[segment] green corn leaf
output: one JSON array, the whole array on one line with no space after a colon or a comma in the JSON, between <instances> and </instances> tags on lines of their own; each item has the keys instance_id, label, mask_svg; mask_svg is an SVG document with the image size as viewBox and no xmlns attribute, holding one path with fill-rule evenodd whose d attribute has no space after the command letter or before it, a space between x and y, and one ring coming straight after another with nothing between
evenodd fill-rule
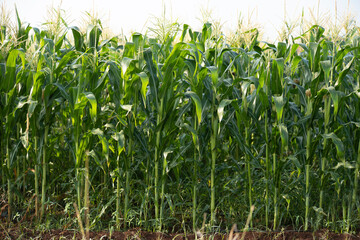
<instances>
[{"instance_id":1,"label":"green corn leaf","mask_svg":"<svg viewBox=\"0 0 360 240\"><path fill-rule=\"evenodd\" d=\"M291 59L292 59L295 53L299 47L299 44L293 43L291 47L290 53L288 55L285 61L285 62L289 62L290 60Z\"/></svg>"},{"instance_id":2,"label":"green corn leaf","mask_svg":"<svg viewBox=\"0 0 360 240\"><path fill-rule=\"evenodd\" d=\"M355 55L351 60L340 73L338 78L335 84L335 86L341 85L341 84L343 80L350 70L351 67L356 58Z\"/></svg>"},{"instance_id":3,"label":"green corn leaf","mask_svg":"<svg viewBox=\"0 0 360 240\"><path fill-rule=\"evenodd\" d=\"M356 47L352 48L350 47L346 47L343 49L339 50L339 51L336 56L335 66L337 66L342 63L343 63L345 57L349 52L359 49Z\"/></svg>"},{"instance_id":4,"label":"green corn leaf","mask_svg":"<svg viewBox=\"0 0 360 240\"><path fill-rule=\"evenodd\" d=\"M16 107L16 109L20 109L27 104L28 104L31 102L26 99L21 99L18 103Z\"/></svg>"},{"instance_id":5,"label":"green corn leaf","mask_svg":"<svg viewBox=\"0 0 360 240\"><path fill-rule=\"evenodd\" d=\"M163 79L163 83L160 88L160 93L162 97L165 94L169 91L173 91L170 86L173 84L173 74L174 70L178 64L182 59L181 54L186 45L185 43L179 42L174 47L169 56L165 61L165 65L161 68L166 71L165 72Z\"/></svg>"},{"instance_id":6,"label":"green corn leaf","mask_svg":"<svg viewBox=\"0 0 360 240\"><path fill-rule=\"evenodd\" d=\"M122 75L124 79L126 75L126 73L129 71L127 71L130 66L130 64L131 64L133 60L132 58L124 57L121 60L121 65Z\"/></svg>"},{"instance_id":7,"label":"green corn leaf","mask_svg":"<svg viewBox=\"0 0 360 240\"><path fill-rule=\"evenodd\" d=\"M54 72L55 75L59 75L68 62L76 56L75 52L73 51L69 51L69 52L65 54L59 62L57 67L56 68Z\"/></svg>"},{"instance_id":8,"label":"green corn leaf","mask_svg":"<svg viewBox=\"0 0 360 240\"><path fill-rule=\"evenodd\" d=\"M120 107L125 110L127 111L128 114L132 109L132 105L121 105Z\"/></svg>"},{"instance_id":9,"label":"green corn leaf","mask_svg":"<svg viewBox=\"0 0 360 240\"><path fill-rule=\"evenodd\" d=\"M263 107L263 109L267 109L269 106L269 100L268 96L265 92L263 88L259 88L258 93L259 98Z\"/></svg>"},{"instance_id":10,"label":"green corn leaf","mask_svg":"<svg viewBox=\"0 0 360 240\"><path fill-rule=\"evenodd\" d=\"M298 43L298 44L305 52L309 52L309 49L306 44L302 43Z\"/></svg>"},{"instance_id":11,"label":"green corn leaf","mask_svg":"<svg viewBox=\"0 0 360 240\"><path fill-rule=\"evenodd\" d=\"M193 136L193 138L197 137L197 134L194 128L188 124L186 123L184 123L180 126L182 127L189 131Z\"/></svg>"},{"instance_id":12,"label":"green corn leaf","mask_svg":"<svg viewBox=\"0 0 360 240\"><path fill-rule=\"evenodd\" d=\"M145 72L142 72L137 74L141 79L141 94L144 100L145 103L146 101L146 97L147 87L149 83L149 78Z\"/></svg>"},{"instance_id":13,"label":"green corn leaf","mask_svg":"<svg viewBox=\"0 0 360 240\"><path fill-rule=\"evenodd\" d=\"M102 136L104 135L104 133L101 129L97 128L96 129L92 129L91 132L93 135Z\"/></svg>"},{"instance_id":14,"label":"green corn leaf","mask_svg":"<svg viewBox=\"0 0 360 240\"><path fill-rule=\"evenodd\" d=\"M40 43L41 48L42 48L47 51L45 52L48 53L53 54L54 50L54 45L55 45L53 41L53 39L45 38L41 38ZM51 65L49 62L48 65Z\"/></svg>"},{"instance_id":15,"label":"green corn leaf","mask_svg":"<svg viewBox=\"0 0 360 240\"><path fill-rule=\"evenodd\" d=\"M86 97L89 102L91 106L90 110L90 114L91 118L94 123L96 122L97 114L97 102L95 97L93 93L89 92L85 92L84 95Z\"/></svg>"},{"instance_id":16,"label":"green corn leaf","mask_svg":"<svg viewBox=\"0 0 360 240\"><path fill-rule=\"evenodd\" d=\"M167 159L167 156L172 153L173 153L173 150L169 149L171 148L166 148L163 153L164 158Z\"/></svg>"},{"instance_id":17,"label":"green corn leaf","mask_svg":"<svg viewBox=\"0 0 360 240\"><path fill-rule=\"evenodd\" d=\"M180 38L180 42L183 42L187 32L189 28L189 25L185 24L183 26L183 30Z\"/></svg>"},{"instance_id":18,"label":"green corn leaf","mask_svg":"<svg viewBox=\"0 0 360 240\"><path fill-rule=\"evenodd\" d=\"M291 155L286 158L288 159L292 162L294 162L292 163L296 166L298 173L298 177L299 177L301 173L302 165L299 161L297 157L293 155Z\"/></svg>"},{"instance_id":19,"label":"green corn leaf","mask_svg":"<svg viewBox=\"0 0 360 240\"><path fill-rule=\"evenodd\" d=\"M38 104L38 103L39 102L30 100L29 106L28 110L29 118L31 118L33 113L34 113L35 109Z\"/></svg>"},{"instance_id":20,"label":"green corn leaf","mask_svg":"<svg viewBox=\"0 0 360 240\"><path fill-rule=\"evenodd\" d=\"M279 58L272 61L272 72L271 83L271 88L272 94L281 94L283 86L282 85L284 69L284 60L283 58Z\"/></svg>"},{"instance_id":21,"label":"green corn leaf","mask_svg":"<svg viewBox=\"0 0 360 240\"><path fill-rule=\"evenodd\" d=\"M189 91L185 93L185 96L190 96L195 105L197 118L198 122L198 124L200 124L202 119L202 105L201 101L199 97L195 92Z\"/></svg>"},{"instance_id":22,"label":"green corn leaf","mask_svg":"<svg viewBox=\"0 0 360 240\"><path fill-rule=\"evenodd\" d=\"M284 148L285 152L288 147L288 132L287 128L284 124L280 123L282 124L279 124L280 137L281 137L282 144L283 150Z\"/></svg>"},{"instance_id":23,"label":"green corn leaf","mask_svg":"<svg viewBox=\"0 0 360 240\"><path fill-rule=\"evenodd\" d=\"M324 28L320 26L319 26L315 29L317 30L316 35L316 41L319 42L325 31L325 28Z\"/></svg>"},{"instance_id":24,"label":"green corn leaf","mask_svg":"<svg viewBox=\"0 0 360 240\"><path fill-rule=\"evenodd\" d=\"M218 74L217 67L213 66L209 66L211 67L208 67L209 72L210 70L210 75L212 80L213 86L216 87L218 83Z\"/></svg>"},{"instance_id":25,"label":"green corn leaf","mask_svg":"<svg viewBox=\"0 0 360 240\"><path fill-rule=\"evenodd\" d=\"M143 41L144 39L142 34L138 33L133 33L132 35L132 39L134 43L135 47L135 53L139 53L139 50L142 49L144 41Z\"/></svg>"},{"instance_id":26,"label":"green corn leaf","mask_svg":"<svg viewBox=\"0 0 360 240\"><path fill-rule=\"evenodd\" d=\"M102 30L96 26L89 25L87 32L87 43L89 48L96 48L98 46L101 33L102 33Z\"/></svg>"},{"instance_id":27,"label":"green corn leaf","mask_svg":"<svg viewBox=\"0 0 360 240\"><path fill-rule=\"evenodd\" d=\"M255 50L255 49L260 52L261 50L262 49L255 45L258 43L259 30L256 28L252 28L254 29L251 29L245 32L245 34L251 34L252 36L251 42L249 48L248 46L249 51Z\"/></svg>"},{"instance_id":28,"label":"green corn leaf","mask_svg":"<svg viewBox=\"0 0 360 240\"><path fill-rule=\"evenodd\" d=\"M70 101L70 97L67 91L66 92L66 88L59 83L53 83L52 85L56 86L60 92L63 98Z\"/></svg>"},{"instance_id":29,"label":"green corn leaf","mask_svg":"<svg viewBox=\"0 0 360 240\"><path fill-rule=\"evenodd\" d=\"M17 21L19 32L22 28L22 23L19 15L18 12L16 5L15 4L15 9Z\"/></svg>"},{"instance_id":30,"label":"green corn leaf","mask_svg":"<svg viewBox=\"0 0 360 240\"><path fill-rule=\"evenodd\" d=\"M123 58L128 58L133 59L135 54L135 44L132 42L126 42L125 45L123 54Z\"/></svg>"},{"instance_id":31,"label":"green corn leaf","mask_svg":"<svg viewBox=\"0 0 360 240\"><path fill-rule=\"evenodd\" d=\"M286 43L282 42L278 42L277 47L277 58L284 58L286 53L287 47Z\"/></svg>"},{"instance_id":32,"label":"green corn leaf","mask_svg":"<svg viewBox=\"0 0 360 240\"><path fill-rule=\"evenodd\" d=\"M125 150L125 138L124 131L122 130L119 132L115 132L112 136L112 138L118 142L118 154L119 154L123 151Z\"/></svg>"},{"instance_id":33,"label":"green corn leaf","mask_svg":"<svg viewBox=\"0 0 360 240\"><path fill-rule=\"evenodd\" d=\"M344 93L339 91L335 90L335 88L331 86L331 87L328 88L328 90L330 94L331 98L333 102L334 108L334 115L336 118L339 109L340 103L341 100L344 95Z\"/></svg>"},{"instance_id":34,"label":"green corn leaf","mask_svg":"<svg viewBox=\"0 0 360 240\"><path fill-rule=\"evenodd\" d=\"M108 65L105 70L101 77L97 82L95 89L96 90L97 88L98 90L100 86L101 86L108 74L110 69L110 66Z\"/></svg>"},{"instance_id":35,"label":"green corn leaf","mask_svg":"<svg viewBox=\"0 0 360 240\"><path fill-rule=\"evenodd\" d=\"M89 138L91 133L88 131L85 133L84 133L80 141L80 145L78 151L80 151L76 154L78 155L77 160L77 166L78 168L83 160L83 155L86 151L87 148L88 150Z\"/></svg>"},{"instance_id":36,"label":"green corn leaf","mask_svg":"<svg viewBox=\"0 0 360 240\"><path fill-rule=\"evenodd\" d=\"M203 27L201 35L201 41L204 46L206 41L206 40L210 38L212 33L212 24L208 22L204 24Z\"/></svg>"},{"instance_id":37,"label":"green corn leaf","mask_svg":"<svg viewBox=\"0 0 360 240\"><path fill-rule=\"evenodd\" d=\"M60 39L59 38L55 45L55 52L58 52L62 46L65 38L66 34L65 34L61 36Z\"/></svg>"},{"instance_id":38,"label":"green corn leaf","mask_svg":"<svg viewBox=\"0 0 360 240\"><path fill-rule=\"evenodd\" d=\"M70 29L72 30L73 38L74 38L75 48L78 51L82 51L83 45L84 42L83 37L80 30L76 27L71 27Z\"/></svg>"},{"instance_id":39,"label":"green corn leaf","mask_svg":"<svg viewBox=\"0 0 360 240\"><path fill-rule=\"evenodd\" d=\"M283 112L285 104L286 104L286 100L285 100L284 96L279 96L277 97L273 96L273 100L275 104L275 109L277 114L277 118L278 122L281 122L283 116Z\"/></svg>"},{"instance_id":40,"label":"green corn leaf","mask_svg":"<svg viewBox=\"0 0 360 240\"><path fill-rule=\"evenodd\" d=\"M157 76L157 72L153 62L152 53L151 49L146 49L144 52L144 58L146 62L146 66L148 71L150 75L149 81L151 94L152 94L155 100L156 107L158 108L158 90L159 80Z\"/></svg>"},{"instance_id":41,"label":"green corn leaf","mask_svg":"<svg viewBox=\"0 0 360 240\"><path fill-rule=\"evenodd\" d=\"M326 79L328 79L330 74L331 68L332 67L331 62L330 60L325 60L327 61L321 61L320 63L321 67L325 73L326 75Z\"/></svg>"},{"instance_id":42,"label":"green corn leaf","mask_svg":"<svg viewBox=\"0 0 360 240\"><path fill-rule=\"evenodd\" d=\"M324 139L331 139L334 144L335 144L337 152L337 154L341 160L345 156L345 152L344 145L340 138L339 139L335 133L331 133L329 134L324 134L322 135Z\"/></svg>"},{"instance_id":43,"label":"green corn leaf","mask_svg":"<svg viewBox=\"0 0 360 240\"><path fill-rule=\"evenodd\" d=\"M327 216L327 215L323 210L322 208L319 208L315 206L313 206L314 211L318 214L322 214L323 216Z\"/></svg>"},{"instance_id":44,"label":"green corn leaf","mask_svg":"<svg viewBox=\"0 0 360 240\"><path fill-rule=\"evenodd\" d=\"M91 130L91 132L93 135L97 135L102 145L102 152L105 157L107 161L108 166L108 168L110 163L109 160L109 144L105 136L103 131L98 128L96 129Z\"/></svg>"},{"instance_id":45,"label":"green corn leaf","mask_svg":"<svg viewBox=\"0 0 360 240\"><path fill-rule=\"evenodd\" d=\"M320 49L319 44L314 42L310 42L309 45L309 53L310 67L312 72L318 72L319 68L320 58Z\"/></svg>"},{"instance_id":46,"label":"green corn leaf","mask_svg":"<svg viewBox=\"0 0 360 240\"><path fill-rule=\"evenodd\" d=\"M22 66L24 69L25 65L25 53L19 50L16 49L11 51L7 59L6 66L5 80L0 83L1 89L2 89L7 92L14 87L14 86L16 82L16 61L19 56L22 62Z\"/></svg>"},{"instance_id":47,"label":"green corn leaf","mask_svg":"<svg viewBox=\"0 0 360 240\"><path fill-rule=\"evenodd\" d=\"M245 97L246 99L247 94L248 96L248 91L251 84L250 80L249 82L248 79L242 79L243 81L241 83L241 91L243 100Z\"/></svg>"},{"instance_id":48,"label":"green corn leaf","mask_svg":"<svg viewBox=\"0 0 360 240\"><path fill-rule=\"evenodd\" d=\"M47 86L46 84L44 89L42 89L43 99L44 102L46 107L49 107L51 104L53 99L51 98L54 88L52 84L48 84Z\"/></svg>"},{"instance_id":49,"label":"green corn leaf","mask_svg":"<svg viewBox=\"0 0 360 240\"><path fill-rule=\"evenodd\" d=\"M225 107L233 102L233 100L231 100L225 99L221 101L217 110L218 115L219 119L219 122L221 122L224 114L224 109Z\"/></svg>"},{"instance_id":50,"label":"green corn leaf","mask_svg":"<svg viewBox=\"0 0 360 240\"><path fill-rule=\"evenodd\" d=\"M341 167L343 167L347 169L354 169L355 167L354 165L346 161L344 162L339 162L334 168L335 170Z\"/></svg>"},{"instance_id":51,"label":"green corn leaf","mask_svg":"<svg viewBox=\"0 0 360 240\"><path fill-rule=\"evenodd\" d=\"M106 171L102 163L101 163L99 158L94 150L92 150L88 153L89 155L90 156L91 156L95 162L97 166L101 168L104 173L106 173Z\"/></svg>"},{"instance_id":52,"label":"green corn leaf","mask_svg":"<svg viewBox=\"0 0 360 240\"><path fill-rule=\"evenodd\" d=\"M294 74L296 70L299 63L300 63L302 59L300 56L296 56L292 59L291 64L291 73Z\"/></svg>"}]
</instances>

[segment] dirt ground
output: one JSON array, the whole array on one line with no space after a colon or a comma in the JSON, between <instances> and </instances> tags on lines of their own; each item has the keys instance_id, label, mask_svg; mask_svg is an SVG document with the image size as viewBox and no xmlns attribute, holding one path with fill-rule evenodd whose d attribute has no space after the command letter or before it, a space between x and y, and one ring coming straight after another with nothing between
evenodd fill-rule
<instances>
[{"instance_id":1,"label":"dirt ground","mask_svg":"<svg viewBox=\"0 0 360 240\"><path fill-rule=\"evenodd\" d=\"M231 240L238 240L242 239L247 240L301 240L312 240L316 239L323 240L327 239L331 240L360 239L360 235L336 234L325 230L321 230L316 232L298 232L294 231L272 232L252 232L242 233L240 232L232 234L232 236L220 234L202 236L198 233L198 239ZM111 233L107 231L95 232L90 232L90 239L97 239L106 240L110 239L147 240L156 240L160 239L165 240L192 240L196 238L193 234L185 235L182 233L176 234L154 233L143 231L139 229L133 229L125 232L115 232ZM51 239L83 239L80 232L68 230L64 231L60 230L53 230L42 232L37 232L30 229L18 227L9 229L5 229L2 224L0 231L0 239L42 239L46 240Z\"/></svg>"}]
</instances>

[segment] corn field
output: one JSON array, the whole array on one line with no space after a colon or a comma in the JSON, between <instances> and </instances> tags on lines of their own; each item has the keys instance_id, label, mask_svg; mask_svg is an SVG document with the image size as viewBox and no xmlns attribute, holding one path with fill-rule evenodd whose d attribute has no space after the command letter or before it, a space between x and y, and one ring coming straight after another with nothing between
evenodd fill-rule
<instances>
[{"instance_id":1,"label":"corn field","mask_svg":"<svg viewBox=\"0 0 360 240\"><path fill-rule=\"evenodd\" d=\"M358 185L360 160L360 36L357 27L350 30L345 38L334 39L326 35L323 27L315 25L297 37L273 44L259 41L257 29L253 29L250 41L229 42L224 34L215 34L211 23L205 23L201 31L194 31L185 23L180 29L160 38L134 33L129 39L103 38L101 24L93 23L85 32L76 27L67 27L63 32L54 32L25 25L19 19L17 36L10 34L6 26L1 26L0 87L0 128L1 190L6 203L2 216L16 223L26 214L39 224L61 228L67 225L77 226L75 211L77 207L86 230L142 228L154 231L177 231L194 232L203 227L211 232L229 229L236 222L242 229L249 216L248 229L277 230L286 227L306 231L325 228L338 232L350 232L359 230L360 204Z\"/></svg>"}]
</instances>

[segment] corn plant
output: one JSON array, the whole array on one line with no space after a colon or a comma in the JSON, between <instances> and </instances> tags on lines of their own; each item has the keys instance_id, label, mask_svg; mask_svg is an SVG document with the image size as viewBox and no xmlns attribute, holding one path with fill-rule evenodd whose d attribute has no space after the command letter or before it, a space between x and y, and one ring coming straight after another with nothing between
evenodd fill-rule
<instances>
[{"instance_id":1,"label":"corn plant","mask_svg":"<svg viewBox=\"0 0 360 240\"><path fill-rule=\"evenodd\" d=\"M324 28L316 24L296 37L286 36L285 41L274 44L260 41L257 29L250 30L248 39L239 43L229 42L217 27L206 22L199 32L184 24L181 33L176 23L159 31L153 28L153 36L135 33L129 38L115 37L105 40L100 20L93 21L85 31L75 26L51 29L42 29L26 26L18 19L19 34L11 35L5 26L1 26L0 87L0 131L1 187L7 193L8 221L26 212L28 201L34 197L34 212L37 220L71 225L74 202L79 209L80 223L85 222L84 234L114 225L120 230L136 227L159 231L199 231L201 220L208 231L224 230L235 222L244 225L250 212L252 216L244 230L252 229L277 230L290 225L297 230L309 231L325 227L335 231L349 232L356 231L360 213L355 208L359 205L358 190L360 156L359 125L359 37L356 31L347 31L348 39L334 39L328 36ZM55 215L60 211L65 212L64 216Z\"/></svg>"}]
</instances>

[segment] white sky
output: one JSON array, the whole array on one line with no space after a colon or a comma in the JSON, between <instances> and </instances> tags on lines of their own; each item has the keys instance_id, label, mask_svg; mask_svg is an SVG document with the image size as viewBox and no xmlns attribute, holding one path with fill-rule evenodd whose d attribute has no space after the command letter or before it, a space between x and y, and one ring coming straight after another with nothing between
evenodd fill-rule
<instances>
[{"instance_id":1,"label":"white sky","mask_svg":"<svg viewBox=\"0 0 360 240\"><path fill-rule=\"evenodd\" d=\"M144 33L146 29L145 24L149 24L152 16L161 16L165 5L167 18L177 19L181 23L189 24L194 29L200 30L201 26L200 20L202 17L201 11L207 9L211 11L213 18L221 21L225 30L235 29L239 14L247 21L249 13L252 13L252 23L257 23L261 25L265 34L265 38L275 39L284 19L284 6L286 6L286 13L287 19L296 20L304 9L305 16L309 16L310 11L317 12L319 2L320 15L329 14L334 20L335 2L337 2L337 7L338 17L346 14L349 4L351 13L356 16L357 26L360 21L360 0L260 0L132 0L33 0L0 0L0 3L5 3L8 9L13 9L15 3L22 21L31 23L34 26L38 26L46 21L47 11L51 6L57 7L62 1L62 9L64 9L68 18L69 25L79 25L85 11L92 11L93 6L98 13L101 20L116 34L122 31L127 35L131 32L135 31Z\"/></svg>"}]
</instances>

